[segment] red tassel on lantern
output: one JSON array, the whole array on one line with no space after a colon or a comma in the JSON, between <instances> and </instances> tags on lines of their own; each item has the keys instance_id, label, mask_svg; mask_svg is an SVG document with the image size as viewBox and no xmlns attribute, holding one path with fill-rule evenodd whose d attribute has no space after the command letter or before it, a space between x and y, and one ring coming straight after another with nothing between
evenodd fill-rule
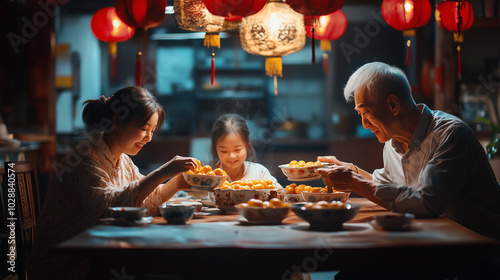
<instances>
[{"instance_id":1,"label":"red tassel on lantern","mask_svg":"<svg viewBox=\"0 0 500 280\"><path fill-rule=\"evenodd\" d=\"M215 75L215 66L214 59L215 55L214 51L212 51L211 68L211 85L215 84L214 83Z\"/></svg>"},{"instance_id":2,"label":"red tassel on lantern","mask_svg":"<svg viewBox=\"0 0 500 280\"><path fill-rule=\"evenodd\" d=\"M110 56L110 74L113 79L116 75L116 57L117 47L116 43L128 40L134 35L134 28L127 25L119 18L114 7L107 7L99 10L92 16L90 24L92 32L96 38L109 44L108 47L108 52Z\"/></svg>"},{"instance_id":3,"label":"red tassel on lantern","mask_svg":"<svg viewBox=\"0 0 500 280\"><path fill-rule=\"evenodd\" d=\"M407 54L405 62L406 65L411 65L412 61L411 43L411 40L408 40L407 43Z\"/></svg>"},{"instance_id":4,"label":"red tassel on lantern","mask_svg":"<svg viewBox=\"0 0 500 280\"><path fill-rule=\"evenodd\" d=\"M312 29L312 64L315 64L315 43L314 28L318 26L320 16L328 15L338 10L343 6L344 0L287 0L286 3L295 11L299 13L304 15L304 21L306 28L311 27Z\"/></svg>"},{"instance_id":5,"label":"red tassel on lantern","mask_svg":"<svg viewBox=\"0 0 500 280\"><path fill-rule=\"evenodd\" d=\"M315 55L315 37L314 32L315 34L314 26L312 29L312 64L314 65L316 60Z\"/></svg>"},{"instance_id":6,"label":"red tassel on lantern","mask_svg":"<svg viewBox=\"0 0 500 280\"><path fill-rule=\"evenodd\" d=\"M325 74L328 74L329 72L329 67L328 56L325 52L323 55L323 69Z\"/></svg>"},{"instance_id":7,"label":"red tassel on lantern","mask_svg":"<svg viewBox=\"0 0 500 280\"><path fill-rule=\"evenodd\" d=\"M330 40L336 40L340 38L344 33L347 27L347 20L344 14L341 10L338 10L328 15L320 16L318 19L315 27L311 26L313 25L306 26L306 32L307 36L313 40L313 65L315 60L315 41L316 39L320 40L320 49L325 52L326 51L331 51L331 45ZM323 57L324 73L328 73L329 69L328 64L328 55L324 52Z\"/></svg>"},{"instance_id":8,"label":"red tassel on lantern","mask_svg":"<svg viewBox=\"0 0 500 280\"><path fill-rule=\"evenodd\" d=\"M457 66L458 78L461 79L461 65L460 48L460 44L463 40L463 32L471 27L473 23L474 19L474 13L472 5L469 1L463 0L456 1L445 1L438 4L436 8L436 21L439 26L444 29L450 31L454 32L454 40L457 44Z\"/></svg>"},{"instance_id":9,"label":"red tassel on lantern","mask_svg":"<svg viewBox=\"0 0 500 280\"><path fill-rule=\"evenodd\" d=\"M381 7L382 16L387 23L392 27L397 30L403 31L403 37L411 37L415 35L415 28L424 26L429 20L432 14L432 8L429 0L383 0ZM407 40L407 54L405 62L406 66L411 64L411 42L409 38Z\"/></svg>"},{"instance_id":10,"label":"red tassel on lantern","mask_svg":"<svg viewBox=\"0 0 500 280\"><path fill-rule=\"evenodd\" d=\"M135 80L136 86L142 86L142 65L141 60L142 52L138 52L137 57L136 63L136 67Z\"/></svg>"}]
</instances>

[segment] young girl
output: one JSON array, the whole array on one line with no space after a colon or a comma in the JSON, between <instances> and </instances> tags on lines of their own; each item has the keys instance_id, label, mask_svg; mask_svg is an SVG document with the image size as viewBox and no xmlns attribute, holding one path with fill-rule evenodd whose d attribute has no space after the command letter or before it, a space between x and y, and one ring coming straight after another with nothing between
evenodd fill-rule
<instances>
[{"instance_id":1,"label":"young girl","mask_svg":"<svg viewBox=\"0 0 500 280\"><path fill-rule=\"evenodd\" d=\"M250 132L247 124L244 118L236 114L226 114L219 117L214 124L211 133L211 152L214 163L214 166L222 168L228 174L227 181L231 183L235 181L255 180L270 179L276 187L281 187L276 178L272 176L267 168L258 163L246 161L247 158L253 159L254 150L250 140Z\"/></svg>"},{"instance_id":2,"label":"young girl","mask_svg":"<svg viewBox=\"0 0 500 280\"><path fill-rule=\"evenodd\" d=\"M84 122L95 130L88 142L80 144L66 155L60 163L53 163L54 175L51 181L36 228L33 251L30 257L29 266L30 279L79 279L85 272L85 264L74 258L50 254L49 247L68 238L97 223L107 215L108 207L115 206L138 206L147 208L150 215L157 213L157 208L181 189L188 189L189 187L182 177L177 175L190 169L194 170L198 165L193 158L177 156L146 176L142 175L129 157L137 154L146 144L152 140L153 134L163 123L164 113L162 108L148 91L139 87L127 87L116 92L109 98L102 97L96 100L89 100L84 103L83 118ZM163 184L167 179L172 179Z\"/></svg>"}]
</instances>

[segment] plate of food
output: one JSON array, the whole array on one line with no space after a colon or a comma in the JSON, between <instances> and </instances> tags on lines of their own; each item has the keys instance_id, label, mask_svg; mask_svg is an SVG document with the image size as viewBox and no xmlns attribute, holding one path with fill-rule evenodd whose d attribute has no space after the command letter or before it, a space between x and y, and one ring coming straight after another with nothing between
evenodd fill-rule
<instances>
[{"instance_id":1,"label":"plate of food","mask_svg":"<svg viewBox=\"0 0 500 280\"><path fill-rule=\"evenodd\" d=\"M289 181L308 181L317 180L321 178L316 171L316 169L332 165L332 163L320 162L321 161L311 162L313 161L306 162L303 160L293 160L287 164L282 164L278 166L282 171Z\"/></svg>"},{"instance_id":2,"label":"plate of food","mask_svg":"<svg viewBox=\"0 0 500 280\"><path fill-rule=\"evenodd\" d=\"M350 192L337 191L334 189L329 190L329 188L325 186L326 187L314 187L309 190L305 190L301 192L305 202L315 202L324 201L328 202L339 201L345 203L350 195Z\"/></svg>"},{"instance_id":3,"label":"plate of food","mask_svg":"<svg viewBox=\"0 0 500 280\"><path fill-rule=\"evenodd\" d=\"M268 201L264 201L257 199L251 199L247 202L236 205L236 207L242 216L237 219L240 223L245 224L254 224L258 225L271 224L281 224L282 220L289 214L292 204L284 202L277 198L273 198Z\"/></svg>"},{"instance_id":4,"label":"plate of food","mask_svg":"<svg viewBox=\"0 0 500 280\"><path fill-rule=\"evenodd\" d=\"M212 191L216 188L220 187L226 180L227 174L223 169L217 168L212 170L212 167L208 165L201 166L200 160L196 160L199 166L195 171L190 170L182 174L186 182L195 190Z\"/></svg>"},{"instance_id":5,"label":"plate of food","mask_svg":"<svg viewBox=\"0 0 500 280\"><path fill-rule=\"evenodd\" d=\"M285 192L284 188L275 186L271 180L248 180L244 181L236 181L231 183L225 182L221 187L214 189L214 191L209 193L209 196L215 206L216 207L227 212L237 212L236 205L247 202L251 199L258 199L264 201L268 201L274 198L278 198L282 200Z\"/></svg>"}]
</instances>

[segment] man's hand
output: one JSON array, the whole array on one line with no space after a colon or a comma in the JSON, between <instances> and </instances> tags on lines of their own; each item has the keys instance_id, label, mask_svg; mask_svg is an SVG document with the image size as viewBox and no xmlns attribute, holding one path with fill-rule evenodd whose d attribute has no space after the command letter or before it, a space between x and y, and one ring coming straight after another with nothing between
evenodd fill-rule
<instances>
[{"instance_id":1,"label":"man's hand","mask_svg":"<svg viewBox=\"0 0 500 280\"><path fill-rule=\"evenodd\" d=\"M353 191L352 186L360 180L364 178L352 171L353 170L346 166L329 166L329 167L317 169L317 173L322 177L324 183L327 187L331 187L338 191Z\"/></svg>"}]
</instances>

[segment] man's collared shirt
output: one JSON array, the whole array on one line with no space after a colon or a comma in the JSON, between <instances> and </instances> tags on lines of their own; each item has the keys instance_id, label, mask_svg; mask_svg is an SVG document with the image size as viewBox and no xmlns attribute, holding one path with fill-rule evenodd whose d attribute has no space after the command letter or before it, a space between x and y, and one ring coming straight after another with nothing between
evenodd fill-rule
<instances>
[{"instance_id":1,"label":"man's collared shirt","mask_svg":"<svg viewBox=\"0 0 500 280\"><path fill-rule=\"evenodd\" d=\"M375 195L386 203L390 209L396 212L406 212L415 214L419 217L436 217L440 216L449 218L479 233L500 239L500 187L496 179L483 148L470 128L458 118L440 111L433 111L423 104L418 104L421 111L421 117L405 154L402 148L402 143L393 140L386 142L383 153L384 159L384 168L375 170L373 174L373 181L380 184L376 190Z\"/></svg>"}]
</instances>

